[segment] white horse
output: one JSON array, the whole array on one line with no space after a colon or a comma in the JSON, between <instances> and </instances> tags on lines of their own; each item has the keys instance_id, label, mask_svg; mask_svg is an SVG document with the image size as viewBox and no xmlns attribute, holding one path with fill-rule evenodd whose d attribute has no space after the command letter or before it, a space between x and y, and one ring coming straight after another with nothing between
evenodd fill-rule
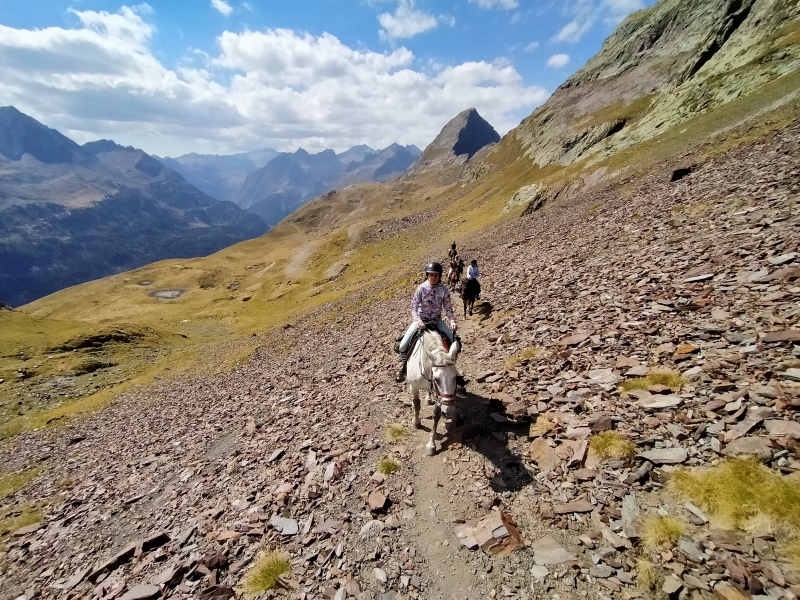
<instances>
[{"instance_id":1,"label":"white horse","mask_svg":"<svg viewBox=\"0 0 800 600\"><path fill-rule=\"evenodd\" d=\"M445 348L439 332L425 331L421 339L415 345L407 363L407 379L409 390L412 395L414 414L412 424L413 428L420 428L420 391L427 391L430 404L435 397L435 405L433 411L433 423L430 440L426 446L426 454L431 457L436 451L436 431L439 419L443 415L447 418L456 418L457 414L455 403L456 397L456 378L458 374L455 365L460 349L460 342L456 340L448 352Z\"/></svg>"}]
</instances>

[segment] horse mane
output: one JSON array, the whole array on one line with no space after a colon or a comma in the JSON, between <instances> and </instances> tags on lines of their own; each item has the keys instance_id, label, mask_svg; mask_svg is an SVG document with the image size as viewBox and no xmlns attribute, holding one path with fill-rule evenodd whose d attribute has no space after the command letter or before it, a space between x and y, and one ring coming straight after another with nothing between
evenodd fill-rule
<instances>
[{"instance_id":1,"label":"horse mane","mask_svg":"<svg viewBox=\"0 0 800 600\"><path fill-rule=\"evenodd\" d=\"M437 366L451 366L455 364L455 361L449 356L448 352L445 348L440 334L438 332L430 331L425 331L422 338L422 343L425 349L434 357L434 361Z\"/></svg>"}]
</instances>

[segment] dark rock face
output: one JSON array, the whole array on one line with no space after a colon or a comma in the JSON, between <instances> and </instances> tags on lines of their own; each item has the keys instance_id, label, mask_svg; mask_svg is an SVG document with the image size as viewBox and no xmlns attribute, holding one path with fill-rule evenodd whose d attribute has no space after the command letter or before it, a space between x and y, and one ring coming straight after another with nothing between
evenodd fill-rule
<instances>
[{"instance_id":1,"label":"dark rock face","mask_svg":"<svg viewBox=\"0 0 800 600\"><path fill-rule=\"evenodd\" d=\"M83 157L80 146L53 129L49 128L11 106L0 107L0 154L14 161L20 160L25 153L29 154L41 162L46 164L73 163L80 161Z\"/></svg>"},{"instance_id":2,"label":"dark rock face","mask_svg":"<svg viewBox=\"0 0 800 600\"><path fill-rule=\"evenodd\" d=\"M64 288L168 258L186 258L210 254L220 249L267 232L267 224L229 202L219 202L188 183L182 177L142 151L131 147L123 147L109 140L101 140L81 146L10 107L0 109L0 158L4 171L0 184L0 294L3 300L13 306L21 305Z\"/></svg>"},{"instance_id":3,"label":"dark rock face","mask_svg":"<svg viewBox=\"0 0 800 600\"><path fill-rule=\"evenodd\" d=\"M438 135L425 149L409 170L409 174L417 172L433 170L453 165L461 165L471 158L475 153L490 144L500 141L500 136L488 122L480 116L476 109L470 108L460 113L446 124Z\"/></svg>"}]
</instances>

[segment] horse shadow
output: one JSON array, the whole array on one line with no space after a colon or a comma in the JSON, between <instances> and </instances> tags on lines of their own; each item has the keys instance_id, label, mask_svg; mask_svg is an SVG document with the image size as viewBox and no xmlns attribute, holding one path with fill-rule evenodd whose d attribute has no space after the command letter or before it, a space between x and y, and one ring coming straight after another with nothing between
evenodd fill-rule
<instances>
[{"instance_id":1,"label":"horse shadow","mask_svg":"<svg viewBox=\"0 0 800 600\"><path fill-rule=\"evenodd\" d=\"M448 423L440 439L442 451L455 444L469 444L493 466L496 473L489 481L489 485L495 492L518 491L530 484L533 480L533 474L526 468L520 453L508 443L511 438L527 437L531 422L524 419L515 419L506 414L503 404L498 400L487 397L477 393L466 392L459 395L457 403L459 419Z\"/></svg>"}]
</instances>

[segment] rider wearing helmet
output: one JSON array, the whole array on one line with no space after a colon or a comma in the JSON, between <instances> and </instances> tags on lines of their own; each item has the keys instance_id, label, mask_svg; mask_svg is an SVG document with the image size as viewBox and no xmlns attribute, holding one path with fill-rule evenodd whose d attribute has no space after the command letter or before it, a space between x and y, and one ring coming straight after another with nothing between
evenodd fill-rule
<instances>
[{"instance_id":1,"label":"rider wearing helmet","mask_svg":"<svg viewBox=\"0 0 800 600\"><path fill-rule=\"evenodd\" d=\"M477 279L480 277L480 273L476 259L472 259L469 267L467 271L467 280L472 279L476 281L477 287L477 299L480 299L480 294L481 290L480 283Z\"/></svg>"},{"instance_id":2,"label":"rider wearing helmet","mask_svg":"<svg viewBox=\"0 0 800 600\"><path fill-rule=\"evenodd\" d=\"M448 287L440 281L443 270L441 263L431 262L426 267L426 280L417 289L413 297L411 310L412 322L398 346L401 365L395 380L399 382L405 380L407 356L411 340L415 332L426 327L426 323L435 323L437 328L445 335L452 345L457 326ZM440 318L443 309L450 321L449 326Z\"/></svg>"}]
</instances>

